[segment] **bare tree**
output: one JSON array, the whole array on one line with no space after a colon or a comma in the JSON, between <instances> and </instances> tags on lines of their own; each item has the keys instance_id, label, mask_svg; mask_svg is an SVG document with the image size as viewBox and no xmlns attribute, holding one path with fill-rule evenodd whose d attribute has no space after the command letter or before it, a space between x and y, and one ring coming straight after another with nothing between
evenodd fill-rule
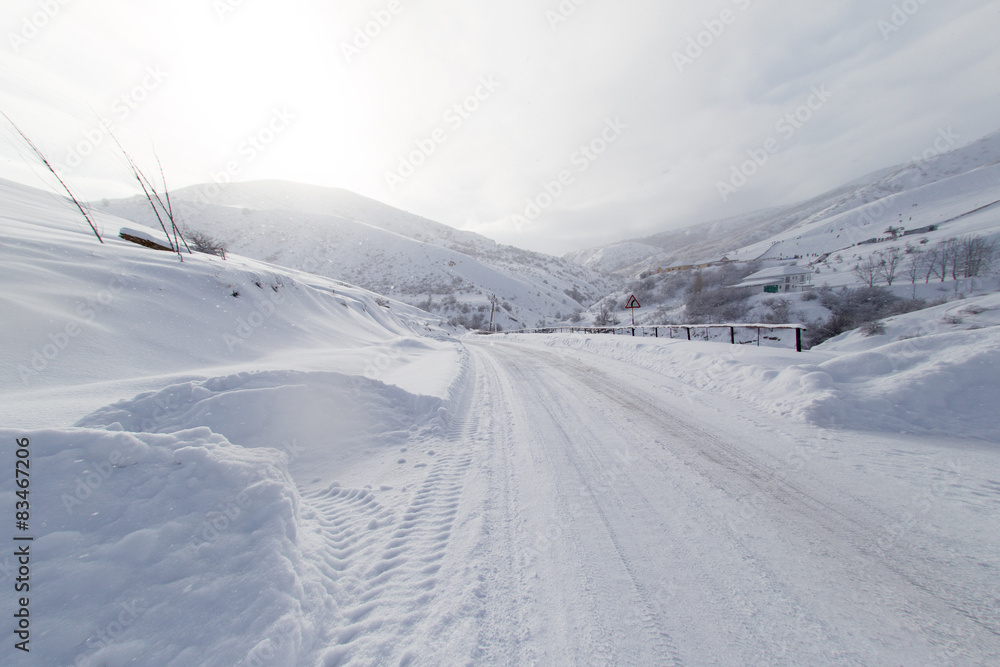
<instances>
[{"instance_id":1,"label":"bare tree","mask_svg":"<svg viewBox=\"0 0 1000 667\"><path fill-rule=\"evenodd\" d=\"M869 287L873 287L881 276L881 262L877 261L872 254L867 257L858 263L852 270L855 276L863 283Z\"/></svg>"},{"instance_id":2,"label":"bare tree","mask_svg":"<svg viewBox=\"0 0 1000 667\"><path fill-rule=\"evenodd\" d=\"M701 270L695 272L693 283L690 289L692 294L699 294L703 291L704 281Z\"/></svg>"},{"instance_id":3,"label":"bare tree","mask_svg":"<svg viewBox=\"0 0 1000 667\"><path fill-rule=\"evenodd\" d=\"M102 244L104 243L93 221L88 212L59 175L43 153L5 113L0 112L3 116L19 135L27 144L35 155L55 177L71 199L85 219L95 235Z\"/></svg>"},{"instance_id":4,"label":"bare tree","mask_svg":"<svg viewBox=\"0 0 1000 667\"><path fill-rule=\"evenodd\" d=\"M955 246L954 239L950 239L940 243L932 252L933 262L932 271L935 276L940 278L940 282L945 282L948 274L948 267L952 264Z\"/></svg>"},{"instance_id":5,"label":"bare tree","mask_svg":"<svg viewBox=\"0 0 1000 667\"><path fill-rule=\"evenodd\" d=\"M898 269L902 263L904 255L897 246L879 253L880 260L879 265L879 272L882 278L886 280L887 284L891 287Z\"/></svg>"},{"instance_id":6,"label":"bare tree","mask_svg":"<svg viewBox=\"0 0 1000 667\"><path fill-rule=\"evenodd\" d=\"M978 235L965 237L959 241L959 254L963 273L965 278L972 278L980 276L987 272L997 258L997 241L988 241L986 237Z\"/></svg>"},{"instance_id":7,"label":"bare tree","mask_svg":"<svg viewBox=\"0 0 1000 667\"><path fill-rule=\"evenodd\" d=\"M619 319L613 305L614 301L609 297L600 303L599 311L595 319L595 324L599 326L619 325Z\"/></svg>"},{"instance_id":8,"label":"bare tree","mask_svg":"<svg viewBox=\"0 0 1000 667\"><path fill-rule=\"evenodd\" d=\"M942 247L948 263L951 267L951 275L953 280L957 280L959 272L959 265L961 261L960 250L958 239L952 238L942 243Z\"/></svg>"},{"instance_id":9,"label":"bare tree","mask_svg":"<svg viewBox=\"0 0 1000 667\"><path fill-rule=\"evenodd\" d=\"M598 326L608 326L611 322L613 312L612 307L609 301L605 300L600 303L599 311L595 318L595 324Z\"/></svg>"},{"instance_id":10,"label":"bare tree","mask_svg":"<svg viewBox=\"0 0 1000 667\"><path fill-rule=\"evenodd\" d=\"M911 298L916 300L916 284L917 280L924 272L926 258L924 253L918 250L914 250L905 256L902 268L903 275L909 279L911 283L913 292Z\"/></svg>"},{"instance_id":11,"label":"bare tree","mask_svg":"<svg viewBox=\"0 0 1000 667\"><path fill-rule=\"evenodd\" d=\"M938 264L940 251L936 248L930 248L925 252L923 262L925 273L925 284L929 283L931 276L936 275L936 269Z\"/></svg>"}]
</instances>

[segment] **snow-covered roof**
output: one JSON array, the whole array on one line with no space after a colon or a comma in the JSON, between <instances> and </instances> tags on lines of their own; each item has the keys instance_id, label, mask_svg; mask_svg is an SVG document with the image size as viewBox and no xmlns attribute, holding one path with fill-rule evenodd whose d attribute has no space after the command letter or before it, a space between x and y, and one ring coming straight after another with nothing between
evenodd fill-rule
<instances>
[{"instance_id":1,"label":"snow-covered roof","mask_svg":"<svg viewBox=\"0 0 1000 667\"><path fill-rule=\"evenodd\" d=\"M771 280L788 276L796 275L813 274L813 269L809 267L793 266L778 266L761 270L745 278L742 284Z\"/></svg>"}]
</instances>

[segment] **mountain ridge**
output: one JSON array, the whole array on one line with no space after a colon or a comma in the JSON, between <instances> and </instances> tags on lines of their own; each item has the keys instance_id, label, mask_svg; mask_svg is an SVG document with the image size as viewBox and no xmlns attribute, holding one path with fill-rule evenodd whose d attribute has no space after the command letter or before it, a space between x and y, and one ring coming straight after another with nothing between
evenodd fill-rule
<instances>
[{"instance_id":1,"label":"mountain ridge","mask_svg":"<svg viewBox=\"0 0 1000 667\"><path fill-rule=\"evenodd\" d=\"M785 206L763 209L726 218L693 224L686 227L563 254L563 258L603 272L632 278L646 270L682 263L696 263L755 246L769 239L825 219L833 219L853 211L872 219L868 222L886 225L899 223L889 212L872 213L879 209L870 205L909 191L913 192L955 178L968 177L977 171L1000 163L1000 129L962 146L946 151L930 148L934 152L912 161L876 170L807 200Z\"/></svg>"},{"instance_id":2,"label":"mountain ridge","mask_svg":"<svg viewBox=\"0 0 1000 667\"><path fill-rule=\"evenodd\" d=\"M500 244L473 232L455 229L346 190L274 180L192 186L170 193L182 226L216 237L233 251L246 256L348 282L437 313L460 325L475 329L489 324L490 309L495 323L506 329L534 326L584 309L607 293L616 280L559 258ZM154 228L159 224L144 197L138 196L126 199L105 200L99 204L108 213ZM495 295L498 307L494 309L490 301Z\"/></svg>"}]
</instances>

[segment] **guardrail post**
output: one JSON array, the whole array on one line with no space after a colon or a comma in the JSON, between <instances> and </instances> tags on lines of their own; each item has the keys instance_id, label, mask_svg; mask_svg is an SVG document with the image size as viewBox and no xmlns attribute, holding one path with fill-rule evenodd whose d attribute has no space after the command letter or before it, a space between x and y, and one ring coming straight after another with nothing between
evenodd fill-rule
<instances>
[{"instance_id":1,"label":"guardrail post","mask_svg":"<svg viewBox=\"0 0 1000 667\"><path fill-rule=\"evenodd\" d=\"M801 332L803 331L799 328L796 328L796 352L802 352L802 337Z\"/></svg>"},{"instance_id":2,"label":"guardrail post","mask_svg":"<svg viewBox=\"0 0 1000 667\"><path fill-rule=\"evenodd\" d=\"M731 337L731 344L735 344L736 343L735 338L735 327L730 327Z\"/></svg>"}]
</instances>

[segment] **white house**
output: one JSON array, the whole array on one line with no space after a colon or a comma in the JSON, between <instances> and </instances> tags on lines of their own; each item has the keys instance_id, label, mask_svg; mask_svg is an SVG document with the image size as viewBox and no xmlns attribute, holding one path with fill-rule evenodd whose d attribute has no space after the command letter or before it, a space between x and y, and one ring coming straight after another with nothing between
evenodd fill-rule
<instances>
[{"instance_id":1,"label":"white house","mask_svg":"<svg viewBox=\"0 0 1000 667\"><path fill-rule=\"evenodd\" d=\"M754 293L770 293L799 292L811 290L813 286L812 281L813 270L809 267L791 266L778 266L761 270L745 278L743 282L735 287L751 288Z\"/></svg>"}]
</instances>

